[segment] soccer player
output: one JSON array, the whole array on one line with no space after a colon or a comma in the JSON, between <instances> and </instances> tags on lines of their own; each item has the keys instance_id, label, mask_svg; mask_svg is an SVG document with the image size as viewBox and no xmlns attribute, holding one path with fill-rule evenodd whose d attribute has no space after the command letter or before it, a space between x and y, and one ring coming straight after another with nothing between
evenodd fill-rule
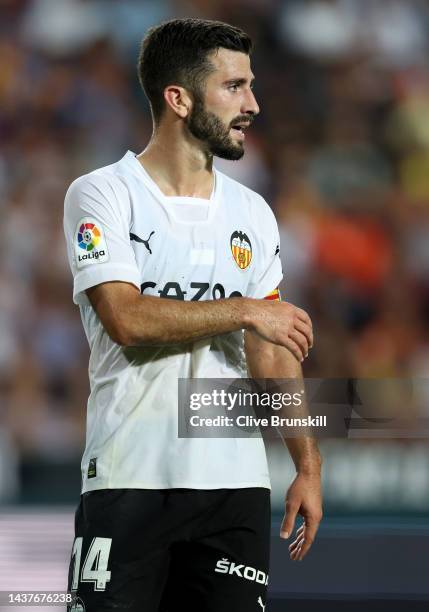
<instances>
[{"instance_id":1,"label":"soccer player","mask_svg":"<svg viewBox=\"0 0 429 612\"><path fill-rule=\"evenodd\" d=\"M142 154L126 153L120 161L82 176L72 183L66 195L64 224L70 264L74 278L73 301L78 304L91 351L89 366L91 391L88 403L86 446L82 462L82 497L76 514L75 533L69 576L69 589L75 593L74 611L168 612L182 607L189 612L250 612L265 609L268 578L270 529L270 486L263 438L178 438L178 377L237 378L250 374L256 378L301 377L301 363L312 344L311 320L303 310L279 299L277 287L282 278L278 230L273 213L262 197L213 168L213 156L237 161L244 153L245 132L259 111L252 89L253 76L250 64L251 41L243 31L221 22L178 18L151 29L142 42L138 73L153 115L153 136ZM298 473L287 493L281 537L291 536L298 512L305 519L289 549L292 559L302 559L310 547L321 519L320 458L315 442L308 437L286 440Z\"/></svg>"}]
</instances>

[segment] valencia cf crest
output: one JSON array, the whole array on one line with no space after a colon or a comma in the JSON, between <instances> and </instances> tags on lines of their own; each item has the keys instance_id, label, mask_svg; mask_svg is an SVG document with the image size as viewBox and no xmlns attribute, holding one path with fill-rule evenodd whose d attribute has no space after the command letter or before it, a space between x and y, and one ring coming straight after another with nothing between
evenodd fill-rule
<instances>
[{"instance_id":1,"label":"valencia cf crest","mask_svg":"<svg viewBox=\"0 0 429 612\"><path fill-rule=\"evenodd\" d=\"M244 232L240 231L234 231L231 236L230 240L230 244L233 257L239 268L244 270L250 265L252 258L252 248L250 240L248 236Z\"/></svg>"}]
</instances>

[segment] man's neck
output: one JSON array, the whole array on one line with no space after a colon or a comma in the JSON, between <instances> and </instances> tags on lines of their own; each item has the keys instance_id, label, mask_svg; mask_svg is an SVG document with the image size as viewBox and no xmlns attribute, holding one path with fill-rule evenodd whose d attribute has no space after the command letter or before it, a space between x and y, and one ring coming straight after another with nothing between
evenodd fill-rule
<instances>
[{"instance_id":1,"label":"man's neck","mask_svg":"<svg viewBox=\"0 0 429 612\"><path fill-rule=\"evenodd\" d=\"M213 157L209 157L198 147L198 143L182 138L178 135L167 134L162 130L153 135L145 150L136 157L163 193L167 196L185 196L209 199L213 190L214 178L212 167Z\"/></svg>"}]
</instances>

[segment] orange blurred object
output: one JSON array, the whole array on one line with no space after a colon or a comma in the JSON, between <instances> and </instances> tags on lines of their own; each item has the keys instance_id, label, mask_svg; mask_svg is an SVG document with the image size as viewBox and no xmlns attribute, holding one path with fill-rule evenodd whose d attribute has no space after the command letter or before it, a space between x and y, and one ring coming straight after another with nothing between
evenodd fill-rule
<instances>
[{"instance_id":1,"label":"orange blurred object","mask_svg":"<svg viewBox=\"0 0 429 612\"><path fill-rule=\"evenodd\" d=\"M316 227L315 242L316 264L325 271L349 280L363 289L372 290L379 288L391 270L393 259L393 248L390 238L379 223L375 223L373 219L360 217L354 218L336 215L330 215L320 219Z\"/></svg>"}]
</instances>

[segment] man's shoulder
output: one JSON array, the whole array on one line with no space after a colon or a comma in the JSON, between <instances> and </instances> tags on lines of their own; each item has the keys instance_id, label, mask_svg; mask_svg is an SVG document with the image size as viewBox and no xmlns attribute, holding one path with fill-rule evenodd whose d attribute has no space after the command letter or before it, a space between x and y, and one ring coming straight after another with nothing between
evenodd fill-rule
<instances>
[{"instance_id":1,"label":"man's shoulder","mask_svg":"<svg viewBox=\"0 0 429 612\"><path fill-rule=\"evenodd\" d=\"M93 170L76 178L70 185L67 193L69 194L83 191L87 189L97 189L103 192L106 190L108 191L112 189L124 189L124 178L126 175L123 168L122 160Z\"/></svg>"},{"instance_id":2,"label":"man's shoulder","mask_svg":"<svg viewBox=\"0 0 429 612\"><path fill-rule=\"evenodd\" d=\"M69 186L65 195L64 206L64 220L73 219L77 216L95 216L100 215L104 218L116 219L125 218L129 220L131 215L131 207L127 175L128 170L122 159L120 161L93 170L76 178Z\"/></svg>"},{"instance_id":3,"label":"man's shoulder","mask_svg":"<svg viewBox=\"0 0 429 612\"><path fill-rule=\"evenodd\" d=\"M216 172L221 176L224 190L230 195L233 200L237 197L241 197L237 201L243 200L241 199L244 198L249 207L251 213L253 213L257 216L267 217L271 219L274 218L274 214L270 206L262 195L217 169Z\"/></svg>"},{"instance_id":4,"label":"man's shoulder","mask_svg":"<svg viewBox=\"0 0 429 612\"><path fill-rule=\"evenodd\" d=\"M221 177L224 189L233 192L240 193L244 195L251 200L257 202L261 204L266 204L265 200L260 194L228 175L216 168L216 173Z\"/></svg>"}]
</instances>

